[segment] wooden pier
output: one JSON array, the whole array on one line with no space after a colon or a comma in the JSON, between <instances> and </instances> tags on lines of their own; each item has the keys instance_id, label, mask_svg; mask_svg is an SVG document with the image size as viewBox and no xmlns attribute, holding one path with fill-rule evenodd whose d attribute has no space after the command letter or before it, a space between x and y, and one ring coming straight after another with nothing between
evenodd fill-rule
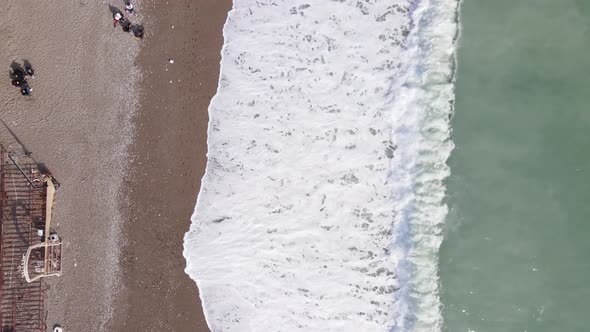
<instances>
[{"instance_id":1,"label":"wooden pier","mask_svg":"<svg viewBox=\"0 0 590 332\"><path fill-rule=\"evenodd\" d=\"M58 236L52 233L50 224L55 186L51 174L41 171L36 163L25 155L19 156L12 155L0 145L0 268L1 272L0 303L0 331L46 331L44 302L46 287L41 277L61 274L61 243Z\"/></svg>"}]
</instances>

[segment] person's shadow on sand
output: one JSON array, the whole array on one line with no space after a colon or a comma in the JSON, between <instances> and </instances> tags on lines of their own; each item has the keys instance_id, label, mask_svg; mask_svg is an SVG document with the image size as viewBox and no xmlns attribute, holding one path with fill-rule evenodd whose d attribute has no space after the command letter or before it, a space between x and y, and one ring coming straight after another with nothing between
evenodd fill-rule
<instances>
[{"instance_id":1,"label":"person's shadow on sand","mask_svg":"<svg viewBox=\"0 0 590 332\"><path fill-rule=\"evenodd\" d=\"M119 14L122 16L124 16L122 11L118 8L114 6L110 5L108 5L109 9L113 16L118 13Z\"/></svg>"}]
</instances>

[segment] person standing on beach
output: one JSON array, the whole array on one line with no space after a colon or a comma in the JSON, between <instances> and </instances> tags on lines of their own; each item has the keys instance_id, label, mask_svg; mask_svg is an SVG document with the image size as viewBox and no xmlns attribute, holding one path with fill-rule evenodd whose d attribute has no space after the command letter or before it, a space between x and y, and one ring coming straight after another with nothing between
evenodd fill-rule
<instances>
[{"instance_id":1,"label":"person standing on beach","mask_svg":"<svg viewBox=\"0 0 590 332\"><path fill-rule=\"evenodd\" d=\"M142 25L133 25L132 30L135 37L139 39L143 39L144 31L143 31L144 29Z\"/></svg>"},{"instance_id":2,"label":"person standing on beach","mask_svg":"<svg viewBox=\"0 0 590 332\"><path fill-rule=\"evenodd\" d=\"M34 72L33 68L29 65L25 65L25 75L27 76L31 76L29 77L34 78Z\"/></svg>"},{"instance_id":3,"label":"person standing on beach","mask_svg":"<svg viewBox=\"0 0 590 332\"><path fill-rule=\"evenodd\" d=\"M18 65L13 63L13 68L12 66L10 73L10 77L14 80L12 81L16 81L20 82L24 80L25 76L26 75L24 70Z\"/></svg>"},{"instance_id":4,"label":"person standing on beach","mask_svg":"<svg viewBox=\"0 0 590 332\"><path fill-rule=\"evenodd\" d=\"M27 82L28 81L24 80L20 83L20 91L23 96L28 96L31 94L32 88L31 89Z\"/></svg>"},{"instance_id":5,"label":"person standing on beach","mask_svg":"<svg viewBox=\"0 0 590 332\"><path fill-rule=\"evenodd\" d=\"M133 15L134 13L134 8L130 1L128 0L126 0L125 3L125 12L129 15Z\"/></svg>"},{"instance_id":6,"label":"person standing on beach","mask_svg":"<svg viewBox=\"0 0 590 332\"><path fill-rule=\"evenodd\" d=\"M25 74L25 76L29 76L32 78L34 78L34 72L33 68L31 64L28 60L24 59L23 60L23 67Z\"/></svg>"},{"instance_id":7,"label":"person standing on beach","mask_svg":"<svg viewBox=\"0 0 590 332\"><path fill-rule=\"evenodd\" d=\"M123 15L121 13L117 12L118 13L114 13L113 17L114 21L113 27L117 27L116 26L120 21L123 17Z\"/></svg>"},{"instance_id":8,"label":"person standing on beach","mask_svg":"<svg viewBox=\"0 0 590 332\"><path fill-rule=\"evenodd\" d=\"M119 21L120 24L124 32L129 32L131 28L132 25L130 21L124 17L122 17Z\"/></svg>"}]
</instances>

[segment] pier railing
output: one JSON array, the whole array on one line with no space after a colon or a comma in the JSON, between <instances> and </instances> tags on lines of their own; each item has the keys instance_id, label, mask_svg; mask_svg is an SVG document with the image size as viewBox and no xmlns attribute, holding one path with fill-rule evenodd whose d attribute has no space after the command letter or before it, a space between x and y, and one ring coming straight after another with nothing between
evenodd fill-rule
<instances>
[{"instance_id":1,"label":"pier railing","mask_svg":"<svg viewBox=\"0 0 590 332\"><path fill-rule=\"evenodd\" d=\"M4 147L0 146L0 280L0 332L9 331L46 331L44 303L46 287L40 278L49 275L59 275L61 271L61 244L58 237L51 233L51 213L53 202L54 187L51 180L51 175L40 171L35 163L25 156L16 159L7 152Z\"/></svg>"}]
</instances>

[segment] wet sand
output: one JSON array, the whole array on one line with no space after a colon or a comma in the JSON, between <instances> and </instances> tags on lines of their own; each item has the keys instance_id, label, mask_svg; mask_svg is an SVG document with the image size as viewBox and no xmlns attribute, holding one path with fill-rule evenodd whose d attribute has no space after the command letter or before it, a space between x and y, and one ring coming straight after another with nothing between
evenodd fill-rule
<instances>
[{"instance_id":1,"label":"wet sand","mask_svg":"<svg viewBox=\"0 0 590 332\"><path fill-rule=\"evenodd\" d=\"M125 211L124 237L126 241L121 257L123 281L125 290L116 305L117 313L114 317L113 331L208 331L201 307L195 282L184 273L185 261L182 255L184 233L188 230L200 183L206 164L206 137L208 118L207 110L210 100L216 91L219 73L220 52L223 41L222 28L232 1L182 0L167 4L143 3L143 9L149 31L138 59L143 75L140 90L140 107L135 120L137 131L136 138L130 151L134 160L125 184L128 205Z\"/></svg>"},{"instance_id":2,"label":"wet sand","mask_svg":"<svg viewBox=\"0 0 590 332\"><path fill-rule=\"evenodd\" d=\"M48 328L59 322L67 331L207 331L195 283L185 275L182 253L183 236L189 225L206 159L207 106L217 87L223 24L232 1L183 0L171 1L137 0L138 15L130 19L146 25L146 39L141 41L113 26L107 3L122 7L122 0L101 2L82 0L70 3L27 0L8 0L0 4L3 18L0 22L0 57L5 69L5 79L0 80L0 117L29 149L37 161L45 163L62 184L56 195L53 225L64 241L63 276L47 280L49 288L46 304ZM36 77L29 82L33 89L32 97L22 97L7 77L10 61L28 59L36 70ZM5 128L0 128L0 142L13 151L23 150Z\"/></svg>"}]
</instances>

